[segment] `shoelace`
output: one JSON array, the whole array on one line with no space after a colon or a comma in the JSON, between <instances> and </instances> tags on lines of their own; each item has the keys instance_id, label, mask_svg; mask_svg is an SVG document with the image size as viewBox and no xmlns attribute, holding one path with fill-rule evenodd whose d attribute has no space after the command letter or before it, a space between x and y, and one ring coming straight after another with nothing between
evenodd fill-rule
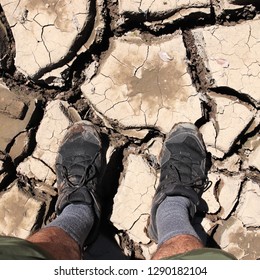
<instances>
[{"instance_id":1,"label":"shoelace","mask_svg":"<svg viewBox=\"0 0 260 280\"><path fill-rule=\"evenodd\" d=\"M62 167L61 174L64 180L71 188L75 188L75 190L73 190L73 192L80 188L84 186L87 186L88 182L92 180L96 175L96 174L98 171L96 166L94 163L96 159L99 154L99 152L97 152L94 157L91 161L86 167L85 163L86 161L85 159L77 162L70 166L71 167L74 165L79 165L85 168L82 176L79 182L78 183L74 183L68 178L74 176L69 174L67 167L61 164L57 163L57 165Z\"/></svg>"},{"instance_id":2,"label":"shoelace","mask_svg":"<svg viewBox=\"0 0 260 280\"><path fill-rule=\"evenodd\" d=\"M204 192L209 189L212 184L212 182L208 180L208 177L204 175L201 176L195 179L188 183L184 183L181 181L181 177L180 173L178 169L173 162L174 160L174 162L178 161L185 165L185 161L182 158L186 156L181 157L179 156L175 156L174 159L170 159L171 162L170 163L168 166L169 170L170 169L168 178L166 180L167 184L170 183L176 183L181 186L196 188L199 190ZM178 178L179 180L176 179Z\"/></svg>"}]
</instances>

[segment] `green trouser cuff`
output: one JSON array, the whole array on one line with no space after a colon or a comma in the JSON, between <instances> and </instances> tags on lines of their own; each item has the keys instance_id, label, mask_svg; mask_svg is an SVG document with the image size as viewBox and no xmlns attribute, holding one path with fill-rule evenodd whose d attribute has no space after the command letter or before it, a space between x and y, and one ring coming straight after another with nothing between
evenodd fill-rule
<instances>
[{"instance_id":1,"label":"green trouser cuff","mask_svg":"<svg viewBox=\"0 0 260 280\"><path fill-rule=\"evenodd\" d=\"M224 251L220 249L210 248L200 248L202 249L197 249L181 254L174 255L166 258L163 259L165 260L236 260L236 258L231 254Z\"/></svg>"},{"instance_id":2,"label":"green trouser cuff","mask_svg":"<svg viewBox=\"0 0 260 280\"><path fill-rule=\"evenodd\" d=\"M0 260L48 260L53 259L43 250L36 245L26 240L14 237L0 237Z\"/></svg>"}]
</instances>

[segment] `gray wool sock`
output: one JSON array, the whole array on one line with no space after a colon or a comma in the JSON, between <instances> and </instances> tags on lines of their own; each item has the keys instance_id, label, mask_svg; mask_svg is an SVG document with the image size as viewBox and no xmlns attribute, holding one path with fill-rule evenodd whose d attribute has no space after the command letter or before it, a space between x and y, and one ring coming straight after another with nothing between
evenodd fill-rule
<instances>
[{"instance_id":1,"label":"gray wool sock","mask_svg":"<svg viewBox=\"0 0 260 280\"><path fill-rule=\"evenodd\" d=\"M189 212L190 201L188 198L180 196L168 196L159 206L157 210L156 217L156 221L158 233L158 244L160 245L164 242L175 236L180 235L186 234L194 236L199 239L200 239L196 233L190 221Z\"/></svg>"},{"instance_id":2,"label":"gray wool sock","mask_svg":"<svg viewBox=\"0 0 260 280\"><path fill-rule=\"evenodd\" d=\"M72 237L79 245L82 248L87 237L93 225L94 221L94 216L93 211L91 207L85 204L70 204L65 207L60 215L54 220L49 224L45 227L58 227L62 229Z\"/></svg>"}]
</instances>

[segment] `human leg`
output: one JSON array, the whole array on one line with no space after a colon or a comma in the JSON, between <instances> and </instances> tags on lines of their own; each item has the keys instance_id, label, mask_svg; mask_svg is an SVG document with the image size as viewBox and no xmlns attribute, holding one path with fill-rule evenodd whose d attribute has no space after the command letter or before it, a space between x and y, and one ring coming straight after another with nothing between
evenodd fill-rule
<instances>
[{"instance_id":1,"label":"human leg","mask_svg":"<svg viewBox=\"0 0 260 280\"><path fill-rule=\"evenodd\" d=\"M199 249L204 247L201 241L193 236L189 235L181 234L171 238L160 245L157 250L152 257L152 259L156 260L168 258L174 256L188 252L193 251L191 250Z\"/></svg>"},{"instance_id":2,"label":"human leg","mask_svg":"<svg viewBox=\"0 0 260 280\"><path fill-rule=\"evenodd\" d=\"M206 160L206 149L202 137L194 125L187 123L175 125L165 141L162 151L161 158L161 171L160 182L153 200L149 227L147 232L153 240L158 243L158 249L152 259L159 259L201 248L204 246L192 226L191 221L196 211L201 195L205 188L207 183Z\"/></svg>"},{"instance_id":3,"label":"human leg","mask_svg":"<svg viewBox=\"0 0 260 280\"><path fill-rule=\"evenodd\" d=\"M37 232L29 237L27 240L36 244L43 249L48 251L50 255L57 259L81 259L81 248L83 248L85 240L89 233L92 227L94 222L94 218L93 211L88 205L82 204L68 204L63 210L61 214L46 227Z\"/></svg>"},{"instance_id":4,"label":"human leg","mask_svg":"<svg viewBox=\"0 0 260 280\"><path fill-rule=\"evenodd\" d=\"M84 246L92 242L96 235L100 217L100 203L98 198L97 189L100 183L104 166L104 160L101 150L101 141L99 135L94 126L89 123L84 121L75 124L70 128L65 136L59 149L56 164L58 195L58 199L56 205L56 210L58 217L47 226L29 237L28 241L32 242L50 253L56 259L80 259Z\"/></svg>"},{"instance_id":5,"label":"human leg","mask_svg":"<svg viewBox=\"0 0 260 280\"><path fill-rule=\"evenodd\" d=\"M44 228L33 234L27 238L27 242L28 241L34 244L39 247L47 253L51 259L61 260L64 259L74 259L76 260L81 258L81 251L79 246L77 242L68 234L61 228L57 227L50 227L48 228Z\"/></svg>"},{"instance_id":6,"label":"human leg","mask_svg":"<svg viewBox=\"0 0 260 280\"><path fill-rule=\"evenodd\" d=\"M183 253L193 249L202 248L203 245L199 237L191 224L190 220L189 209L191 201L188 198L180 196L167 196L163 202L159 206L157 210L156 217L156 222L158 230L158 249L156 253L153 257L158 259L166 257L177 254Z\"/></svg>"}]
</instances>

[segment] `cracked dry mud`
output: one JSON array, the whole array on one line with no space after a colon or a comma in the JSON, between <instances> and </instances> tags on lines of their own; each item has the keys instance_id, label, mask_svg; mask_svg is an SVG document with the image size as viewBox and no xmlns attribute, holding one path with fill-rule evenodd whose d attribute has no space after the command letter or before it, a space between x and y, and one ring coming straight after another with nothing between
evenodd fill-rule
<instances>
[{"instance_id":1,"label":"cracked dry mud","mask_svg":"<svg viewBox=\"0 0 260 280\"><path fill-rule=\"evenodd\" d=\"M157 187L160 173L159 156L165 136L174 124L181 122L191 122L196 124L201 132L211 157L209 176L212 185L203 195L203 201L193 224L207 246L219 247L234 254L238 259L260 259L260 180L259 115L260 83L260 6L257 0L202 0L192 1L122 0L106 1L46 0L40 1L18 0L0 0L0 234L25 238L32 232L50 222L55 216L54 207L57 196L55 168L56 152L68 126L81 119L89 120L100 127L107 157L107 170L105 174L102 195L104 210L100 236L86 254L86 258L104 259L108 258L149 259L157 247L146 234L152 198Z\"/></svg>"}]
</instances>

